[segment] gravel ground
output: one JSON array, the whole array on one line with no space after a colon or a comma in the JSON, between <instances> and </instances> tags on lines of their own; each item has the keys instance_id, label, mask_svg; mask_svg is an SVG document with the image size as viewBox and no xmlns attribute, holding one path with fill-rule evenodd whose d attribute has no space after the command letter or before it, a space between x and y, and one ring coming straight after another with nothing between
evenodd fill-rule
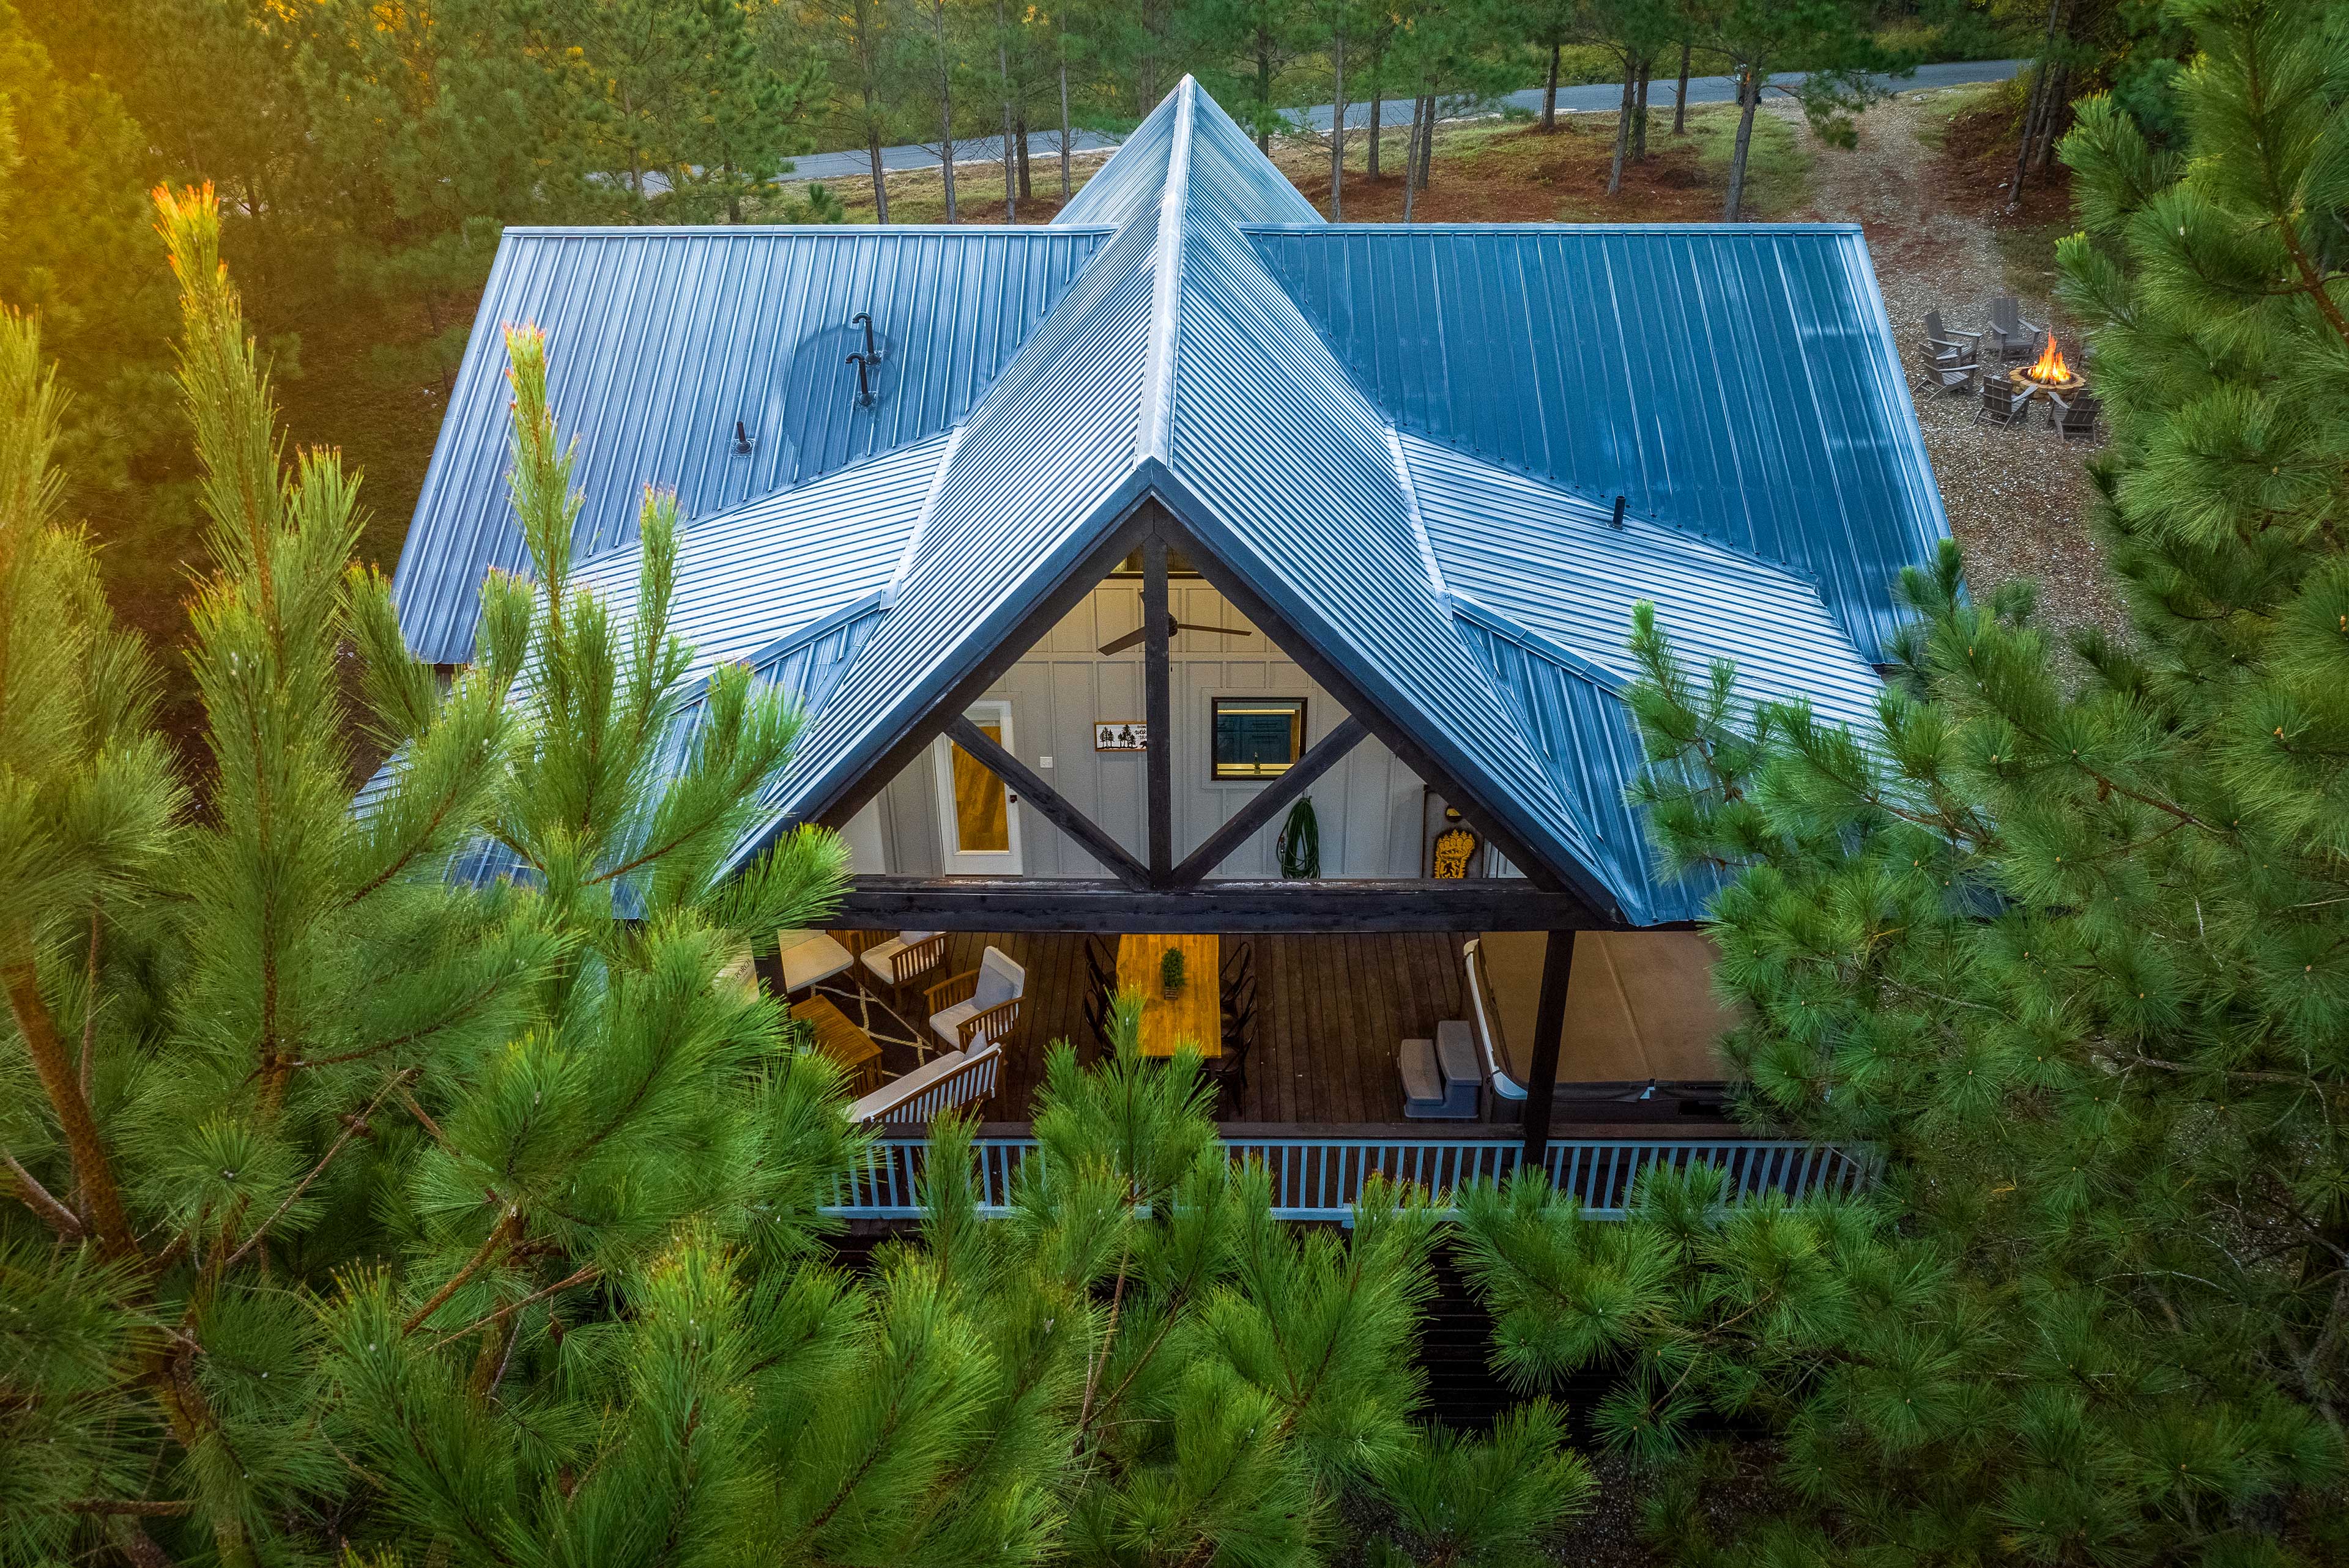
<instances>
[{"instance_id":1,"label":"gravel ground","mask_svg":"<svg viewBox=\"0 0 2349 1568\"><path fill-rule=\"evenodd\" d=\"M2085 464L2097 443L2065 442L2046 428L2038 407L2026 427L2003 428L1973 423L1977 400L1919 388L1913 365L1926 310L1939 309L1950 327L1983 325L1990 297L2012 291L2000 249L1981 212L1986 199L1948 191L1940 158L1915 133L1920 117L1946 115L1952 94L1905 93L1862 116L1855 151L1814 145L1810 218L1862 223L1907 368L1927 448L1952 532L1965 548L1969 578L1979 592L2020 576L2040 583L2039 619L2052 630L2092 624L2126 635L2127 619L2105 573L2101 551L2083 521L2091 494ZM2022 295L2024 318L2054 326L2062 345L2076 341L2052 299ZM1808 135L1792 106L1775 106Z\"/></svg>"}]
</instances>

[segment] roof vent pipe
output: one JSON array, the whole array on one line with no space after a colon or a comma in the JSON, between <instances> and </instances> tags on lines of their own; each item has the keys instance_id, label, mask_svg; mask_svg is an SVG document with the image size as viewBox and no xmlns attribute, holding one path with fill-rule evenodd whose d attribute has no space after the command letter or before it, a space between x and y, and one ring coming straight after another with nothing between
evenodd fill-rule
<instances>
[{"instance_id":1,"label":"roof vent pipe","mask_svg":"<svg viewBox=\"0 0 2349 1568\"><path fill-rule=\"evenodd\" d=\"M855 400L860 407L871 407L874 401L870 381L869 372L873 362L864 354L852 353L845 356L844 363L856 366L858 388Z\"/></svg>"},{"instance_id":2,"label":"roof vent pipe","mask_svg":"<svg viewBox=\"0 0 2349 1568\"><path fill-rule=\"evenodd\" d=\"M1620 531L1625 524L1626 498L1619 494L1614 500L1610 526L1612 530Z\"/></svg>"},{"instance_id":3,"label":"roof vent pipe","mask_svg":"<svg viewBox=\"0 0 2349 1568\"><path fill-rule=\"evenodd\" d=\"M739 454L750 454L754 449L754 441L748 432L744 421L738 418L735 424L734 439L734 449Z\"/></svg>"},{"instance_id":4,"label":"roof vent pipe","mask_svg":"<svg viewBox=\"0 0 2349 1568\"><path fill-rule=\"evenodd\" d=\"M863 355L869 365L878 366L884 358L883 351L877 346L872 318L868 313L861 312L852 317L851 325L863 327L864 346Z\"/></svg>"}]
</instances>

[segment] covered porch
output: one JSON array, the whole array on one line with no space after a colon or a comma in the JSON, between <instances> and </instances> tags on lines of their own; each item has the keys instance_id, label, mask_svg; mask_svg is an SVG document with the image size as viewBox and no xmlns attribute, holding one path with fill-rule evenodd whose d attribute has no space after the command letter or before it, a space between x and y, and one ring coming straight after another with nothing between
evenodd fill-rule
<instances>
[{"instance_id":1,"label":"covered porch","mask_svg":"<svg viewBox=\"0 0 2349 1568\"><path fill-rule=\"evenodd\" d=\"M1467 1027L1482 1084L1470 1114L1429 1119L1421 1131L1460 1120L1522 1126L1524 1104L1491 1081L1524 1078L1545 953L1542 933L1373 932L1311 934L1261 933L1211 939L1222 970L1246 969L1254 980L1243 1074L1221 1100L1219 1120L1239 1127L1370 1128L1405 1121L1402 1042L1435 1040L1445 1025ZM1724 1128L1731 1072L1710 1049L1721 1016L1703 989L1702 938L1689 934L1559 933L1578 946L1563 1027L1552 1118L1554 1125L1669 1122L1692 1129ZM1030 1119L1050 1042L1067 1039L1088 1063L1102 1054L1086 1004L1098 989L1088 956L1119 942L1072 932L946 932L941 954L908 985L891 985L860 959L871 935L844 930L827 936L858 962L792 995L827 1002L879 1047L858 1088L874 1091L919 1069L947 1048L926 1013L929 987L981 969L989 950L1011 961L1020 974L1019 1014L1004 1037L991 1094L968 1102L990 1122L1023 1123ZM781 994L784 975L772 960L761 965L769 991ZM1237 1037L1218 1042L1228 1055L1241 1048ZM1474 994L1472 958L1486 995Z\"/></svg>"}]
</instances>

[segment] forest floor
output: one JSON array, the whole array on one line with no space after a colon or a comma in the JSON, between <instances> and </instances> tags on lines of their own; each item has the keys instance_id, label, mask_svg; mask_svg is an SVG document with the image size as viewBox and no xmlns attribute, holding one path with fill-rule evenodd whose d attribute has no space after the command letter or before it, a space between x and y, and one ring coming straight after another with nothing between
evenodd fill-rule
<instances>
[{"instance_id":1,"label":"forest floor","mask_svg":"<svg viewBox=\"0 0 2349 1568\"><path fill-rule=\"evenodd\" d=\"M2003 86L1903 94L1861 116L1856 150L1821 148L1790 106L1776 111L1804 143L1815 147L1808 196L1798 216L1863 225L1952 533L1965 550L1969 581L1979 593L2022 577L2039 583L2039 621L2054 632L2092 625L2123 636L2127 624L2085 517L2093 494L2086 466L2103 442L2064 441L2035 409L2026 426L2004 428L1974 423L1978 400L1920 387L1915 374L1925 312L1939 308L1950 328L1984 326L1992 295L2014 294L2025 319L2054 328L2068 356L2084 354L2072 323L2054 297L2054 241L2071 230L2068 186L2060 167L2028 182L2021 213L2003 213L2013 149L2009 89Z\"/></svg>"}]
</instances>

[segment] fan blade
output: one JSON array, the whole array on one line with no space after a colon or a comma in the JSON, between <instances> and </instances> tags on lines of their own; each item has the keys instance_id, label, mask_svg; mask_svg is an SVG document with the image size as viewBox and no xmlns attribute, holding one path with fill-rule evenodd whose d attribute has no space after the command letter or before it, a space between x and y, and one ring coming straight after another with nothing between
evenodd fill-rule
<instances>
[{"instance_id":1,"label":"fan blade","mask_svg":"<svg viewBox=\"0 0 2349 1568\"><path fill-rule=\"evenodd\" d=\"M1112 655L1142 643L1145 638L1147 631L1139 629L1100 647L1097 652L1103 656Z\"/></svg>"},{"instance_id":2,"label":"fan blade","mask_svg":"<svg viewBox=\"0 0 2349 1568\"><path fill-rule=\"evenodd\" d=\"M1175 622L1174 629L1218 633L1237 635L1253 635L1253 629L1249 628L1193 624Z\"/></svg>"}]
</instances>

